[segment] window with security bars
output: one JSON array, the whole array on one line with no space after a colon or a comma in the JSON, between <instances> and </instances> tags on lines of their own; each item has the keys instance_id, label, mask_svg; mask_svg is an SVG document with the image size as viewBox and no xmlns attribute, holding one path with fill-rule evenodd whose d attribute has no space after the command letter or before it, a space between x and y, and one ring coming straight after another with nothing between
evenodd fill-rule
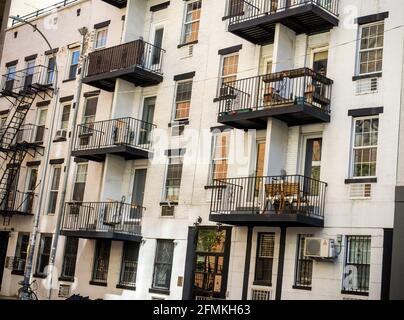
<instances>
[{"instance_id":1,"label":"window with security bars","mask_svg":"<svg viewBox=\"0 0 404 320\"><path fill-rule=\"evenodd\" d=\"M272 274L274 254L275 234L273 233L258 233L257 251L255 271L254 285L259 285L272 286Z\"/></svg>"},{"instance_id":2,"label":"window with security bars","mask_svg":"<svg viewBox=\"0 0 404 320\"><path fill-rule=\"evenodd\" d=\"M312 284L313 260L305 257L304 252L305 243L306 239L311 237L314 235L306 235L300 234L297 239L298 243L296 259L296 270L294 288L311 288Z\"/></svg>"},{"instance_id":3,"label":"window with security bars","mask_svg":"<svg viewBox=\"0 0 404 320\"><path fill-rule=\"evenodd\" d=\"M52 242L52 235L46 234L41 234L40 243L37 260L37 264L36 273L38 275L45 275L46 269L49 263L50 254Z\"/></svg>"},{"instance_id":4,"label":"window with security bars","mask_svg":"<svg viewBox=\"0 0 404 320\"><path fill-rule=\"evenodd\" d=\"M356 118L354 119L353 156L352 154L353 165L352 172L354 178L361 177L375 177L376 175L377 154L378 142L379 118L377 117Z\"/></svg>"},{"instance_id":5,"label":"window with security bars","mask_svg":"<svg viewBox=\"0 0 404 320\"><path fill-rule=\"evenodd\" d=\"M130 287L135 287L136 285L137 270L138 264L139 244L135 242L125 242L124 245L122 259L120 279L119 285Z\"/></svg>"},{"instance_id":6,"label":"window with security bars","mask_svg":"<svg viewBox=\"0 0 404 320\"><path fill-rule=\"evenodd\" d=\"M217 179L223 179L227 178L228 164L229 149L230 137L230 132L222 132L213 136L213 148L211 164L210 183Z\"/></svg>"},{"instance_id":7,"label":"window with security bars","mask_svg":"<svg viewBox=\"0 0 404 320\"><path fill-rule=\"evenodd\" d=\"M67 237L66 239L64 253L61 277L67 279L74 279L75 274L76 264L77 255L79 239L77 238Z\"/></svg>"},{"instance_id":8,"label":"window with security bars","mask_svg":"<svg viewBox=\"0 0 404 320\"><path fill-rule=\"evenodd\" d=\"M270 290L252 289L251 298L251 300L258 300L256 301L265 300L271 300L271 292Z\"/></svg>"},{"instance_id":9,"label":"window with security bars","mask_svg":"<svg viewBox=\"0 0 404 320\"><path fill-rule=\"evenodd\" d=\"M97 240L94 258L92 278L92 281L98 283L107 283L110 254L111 246L111 242L107 240Z\"/></svg>"},{"instance_id":10,"label":"window with security bars","mask_svg":"<svg viewBox=\"0 0 404 320\"><path fill-rule=\"evenodd\" d=\"M189 1L186 5L186 9L184 23L182 40L182 44L190 43L198 40L201 13L202 5L202 0L195 1Z\"/></svg>"},{"instance_id":11,"label":"window with security bars","mask_svg":"<svg viewBox=\"0 0 404 320\"><path fill-rule=\"evenodd\" d=\"M157 246L154 267L153 283L152 286L153 288L158 289L169 290L170 288L171 275L172 271L172 267L174 248L174 242L171 240L157 240Z\"/></svg>"},{"instance_id":12,"label":"window with security bars","mask_svg":"<svg viewBox=\"0 0 404 320\"><path fill-rule=\"evenodd\" d=\"M188 81L178 82L177 85L175 105L175 116L174 121L186 120L189 118L191 101L192 93L193 82L194 81L190 80Z\"/></svg>"},{"instance_id":13,"label":"window with security bars","mask_svg":"<svg viewBox=\"0 0 404 320\"><path fill-rule=\"evenodd\" d=\"M173 156L169 158L169 163L167 168L165 186L165 195L164 200L170 202L178 202L182 177L183 163L183 156Z\"/></svg>"},{"instance_id":14,"label":"window with security bars","mask_svg":"<svg viewBox=\"0 0 404 320\"><path fill-rule=\"evenodd\" d=\"M360 33L361 34L359 48L359 74L363 75L366 74L370 74L382 71L383 52L384 36L384 21L363 25L361 26Z\"/></svg>"},{"instance_id":15,"label":"window with security bars","mask_svg":"<svg viewBox=\"0 0 404 320\"><path fill-rule=\"evenodd\" d=\"M371 248L371 236L347 236L346 241L346 249L344 271L342 291L343 293L368 295L369 291L370 268Z\"/></svg>"}]
</instances>

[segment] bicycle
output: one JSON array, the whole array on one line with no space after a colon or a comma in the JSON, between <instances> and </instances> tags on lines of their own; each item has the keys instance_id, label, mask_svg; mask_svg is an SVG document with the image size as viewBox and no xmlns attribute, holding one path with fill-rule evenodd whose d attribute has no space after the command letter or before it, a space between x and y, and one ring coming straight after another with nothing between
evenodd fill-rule
<instances>
[{"instance_id":1,"label":"bicycle","mask_svg":"<svg viewBox=\"0 0 404 320\"><path fill-rule=\"evenodd\" d=\"M25 282L26 281L20 281L18 284L22 286L18 291L18 300L38 300L37 296L35 292L36 290L37 292L37 287L36 280L35 280L30 284L26 285Z\"/></svg>"}]
</instances>

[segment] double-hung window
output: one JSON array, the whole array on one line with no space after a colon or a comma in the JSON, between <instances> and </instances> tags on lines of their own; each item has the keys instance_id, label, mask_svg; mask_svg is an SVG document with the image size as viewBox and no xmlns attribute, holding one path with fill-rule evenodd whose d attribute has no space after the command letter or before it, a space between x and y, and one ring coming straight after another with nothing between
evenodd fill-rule
<instances>
[{"instance_id":1,"label":"double-hung window","mask_svg":"<svg viewBox=\"0 0 404 320\"><path fill-rule=\"evenodd\" d=\"M230 137L230 132L224 132L213 135L213 148L211 164L210 183L217 179L223 179L227 178L228 166L229 149Z\"/></svg>"},{"instance_id":2,"label":"double-hung window","mask_svg":"<svg viewBox=\"0 0 404 320\"><path fill-rule=\"evenodd\" d=\"M106 47L108 34L108 28L101 28L103 29L99 29L96 31L95 44L95 49L101 49Z\"/></svg>"},{"instance_id":3,"label":"double-hung window","mask_svg":"<svg viewBox=\"0 0 404 320\"><path fill-rule=\"evenodd\" d=\"M297 246L296 265L295 279L294 288L304 288L310 289L312 285L313 261L312 259L308 258L304 255L304 251L305 243L306 239L312 237L312 235L307 235L301 234L297 236L298 246Z\"/></svg>"},{"instance_id":4,"label":"double-hung window","mask_svg":"<svg viewBox=\"0 0 404 320\"><path fill-rule=\"evenodd\" d=\"M173 258L174 248L174 242L171 240L157 240L157 246L154 267L153 283L152 286L153 288L157 289L170 290L170 285L172 269Z\"/></svg>"},{"instance_id":5,"label":"double-hung window","mask_svg":"<svg viewBox=\"0 0 404 320\"><path fill-rule=\"evenodd\" d=\"M69 66L68 79L75 79L77 74L80 56L80 51L79 49L75 49L70 52L70 62Z\"/></svg>"},{"instance_id":6,"label":"double-hung window","mask_svg":"<svg viewBox=\"0 0 404 320\"><path fill-rule=\"evenodd\" d=\"M352 178L371 177L376 177L377 152L378 144L378 137L379 119L377 115L372 117L368 117L354 118L353 146L352 163Z\"/></svg>"},{"instance_id":7,"label":"double-hung window","mask_svg":"<svg viewBox=\"0 0 404 320\"><path fill-rule=\"evenodd\" d=\"M219 96L228 95L226 94L231 94L232 90L231 88L235 86L235 82L237 78L239 55L238 53L227 55L222 57L222 63L219 84L220 91L219 92Z\"/></svg>"},{"instance_id":8,"label":"double-hung window","mask_svg":"<svg viewBox=\"0 0 404 320\"><path fill-rule=\"evenodd\" d=\"M75 180L73 188L73 195L72 199L73 201L82 202L84 197L84 193L86 184L87 176L88 164L86 163L78 163L77 166L76 171Z\"/></svg>"},{"instance_id":9,"label":"double-hung window","mask_svg":"<svg viewBox=\"0 0 404 320\"><path fill-rule=\"evenodd\" d=\"M367 295L369 292L370 266L371 248L371 236L347 236L346 241L346 253L344 269L343 285L342 289L343 293L350 293Z\"/></svg>"},{"instance_id":10,"label":"double-hung window","mask_svg":"<svg viewBox=\"0 0 404 320\"><path fill-rule=\"evenodd\" d=\"M49 214L55 214L56 212L56 208L58 196L60 182L61 174L61 166L54 166L52 169L52 178L50 186L49 195L48 211L46 212Z\"/></svg>"},{"instance_id":11,"label":"double-hung window","mask_svg":"<svg viewBox=\"0 0 404 320\"><path fill-rule=\"evenodd\" d=\"M71 105L69 104L67 104L62 106L62 113L60 123L60 129L63 130L67 130L68 128L70 116L71 110Z\"/></svg>"},{"instance_id":12,"label":"double-hung window","mask_svg":"<svg viewBox=\"0 0 404 320\"><path fill-rule=\"evenodd\" d=\"M181 121L189 119L191 102L193 82L193 80L188 80L186 81L178 82L177 85L175 105L175 110L174 121Z\"/></svg>"},{"instance_id":13,"label":"double-hung window","mask_svg":"<svg viewBox=\"0 0 404 320\"><path fill-rule=\"evenodd\" d=\"M16 67L15 65L13 66L9 66L7 69L6 79L4 88L1 89L5 89L7 91L12 91L14 88L14 84L16 77Z\"/></svg>"},{"instance_id":14,"label":"double-hung window","mask_svg":"<svg viewBox=\"0 0 404 320\"><path fill-rule=\"evenodd\" d=\"M182 177L183 165L183 156L170 156L166 174L165 188L164 195L165 201L172 202L178 202Z\"/></svg>"},{"instance_id":15,"label":"double-hung window","mask_svg":"<svg viewBox=\"0 0 404 320\"><path fill-rule=\"evenodd\" d=\"M124 245L122 259L121 271L119 285L127 287L135 287L136 285L137 270L138 264L139 244L135 242L125 242Z\"/></svg>"},{"instance_id":16,"label":"double-hung window","mask_svg":"<svg viewBox=\"0 0 404 320\"><path fill-rule=\"evenodd\" d=\"M25 269L26 260L27 256L30 237L30 233L21 233L21 231L18 235L16 250L15 254L15 258L13 262L12 268L13 273L23 273Z\"/></svg>"},{"instance_id":17,"label":"double-hung window","mask_svg":"<svg viewBox=\"0 0 404 320\"><path fill-rule=\"evenodd\" d=\"M384 21L380 21L375 23L367 24L360 26L359 58L358 57L359 65L358 71L360 75L376 73L382 71L382 67L384 38Z\"/></svg>"},{"instance_id":18,"label":"double-hung window","mask_svg":"<svg viewBox=\"0 0 404 320\"><path fill-rule=\"evenodd\" d=\"M50 255L52 243L52 235L45 234L41 234L40 243L37 260L37 265L36 274L39 275L43 276L45 275L46 267L48 266L49 262Z\"/></svg>"},{"instance_id":19,"label":"double-hung window","mask_svg":"<svg viewBox=\"0 0 404 320\"><path fill-rule=\"evenodd\" d=\"M186 5L186 9L184 23L182 40L182 44L185 44L197 41L199 32L202 3L202 0L198 0L196 1L189 1Z\"/></svg>"},{"instance_id":20,"label":"double-hung window","mask_svg":"<svg viewBox=\"0 0 404 320\"><path fill-rule=\"evenodd\" d=\"M65 279L73 280L75 275L76 263L78 247L79 240L80 239L71 237L67 237L66 239L64 251L63 263L62 268L61 277Z\"/></svg>"},{"instance_id":21,"label":"double-hung window","mask_svg":"<svg viewBox=\"0 0 404 320\"><path fill-rule=\"evenodd\" d=\"M255 272L254 284L261 285L272 286L272 274L274 255L275 233L259 233L258 236L256 261Z\"/></svg>"},{"instance_id":22,"label":"double-hung window","mask_svg":"<svg viewBox=\"0 0 404 320\"><path fill-rule=\"evenodd\" d=\"M107 283L109 264L111 245L111 241L107 240L97 240L96 243L95 253L94 258L92 278L92 281L98 283Z\"/></svg>"},{"instance_id":23,"label":"double-hung window","mask_svg":"<svg viewBox=\"0 0 404 320\"><path fill-rule=\"evenodd\" d=\"M53 84L55 80L56 64L56 62L55 57L51 56L49 56L48 59L48 63L46 73L46 84Z\"/></svg>"}]
</instances>

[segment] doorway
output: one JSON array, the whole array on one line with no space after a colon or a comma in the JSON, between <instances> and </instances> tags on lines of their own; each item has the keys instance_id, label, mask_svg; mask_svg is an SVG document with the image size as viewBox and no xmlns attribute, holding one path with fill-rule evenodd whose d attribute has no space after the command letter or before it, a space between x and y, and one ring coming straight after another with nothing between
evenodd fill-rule
<instances>
[{"instance_id":1,"label":"doorway","mask_svg":"<svg viewBox=\"0 0 404 320\"><path fill-rule=\"evenodd\" d=\"M8 245L9 237L9 232L0 232L0 288L1 290L2 281L4 270L6 259Z\"/></svg>"},{"instance_id":2,"label":"doorway","mask_svg":"<svg viewBox=\"0 0 404 320\"><path fill-rule=\"evenodd\" d=\"M304 176L310 178L317 180L320 180L321 169L322 149L322 137L316 138L310 138L306 139L305 157L304 172Z\"/></svg>"},{"instance_id":3,"label":"doorway","mask_svg":"<svg viewBox=\"0 0 404 320\"><path fill-rule=\"evenodd\" d=\"M139 145L146 145L150 144L151 139L151 135L153 127L154 115L156 103L156 97L149 97L144 99L143 111L142 116L142 120L139 139Z\"/></svg>"},{"instance_id":4,"label":"doorway","mask_svg":"<svg viewBox=\"0 0 404 320\"><path fill-rule=\"evenodd\" d=\"M147 169L136 169L135 172L132 193L132 198L131 202L132 206L130 216L130 221L136 221L140 219L142 215L143 206L145 189L146 179L147 173Z\"/></svg>"}]
</instances>

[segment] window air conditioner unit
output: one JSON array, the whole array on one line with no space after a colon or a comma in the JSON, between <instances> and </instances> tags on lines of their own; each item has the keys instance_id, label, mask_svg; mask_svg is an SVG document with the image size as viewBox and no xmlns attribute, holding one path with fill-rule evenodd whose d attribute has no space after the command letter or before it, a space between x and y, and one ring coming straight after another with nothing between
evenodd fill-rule
<instances>
[{"instance_id":1,"label":"window air conditioner unit","mask_svg":"<svg viewBox=\"0 0 404 320\"><path fill-rule=\"evenodd\" d=\"M67 131L65 130L58 130L56 133L55 140L64 139L68 138L67 137Z\"/></svg>"},{"instance_id":2,"label":"window air conditioner unit","mask_svg":"<svg viewBox=\"0 0 404 320\"><path fill-rule=\"evenodd\" d=\"M311 238L307 238L305 241L305 248L304 252L306 257L308 257L318 259L333 259L336 257L335 242L335 241L331 239Z\"/></svg>"}]
</instances>

